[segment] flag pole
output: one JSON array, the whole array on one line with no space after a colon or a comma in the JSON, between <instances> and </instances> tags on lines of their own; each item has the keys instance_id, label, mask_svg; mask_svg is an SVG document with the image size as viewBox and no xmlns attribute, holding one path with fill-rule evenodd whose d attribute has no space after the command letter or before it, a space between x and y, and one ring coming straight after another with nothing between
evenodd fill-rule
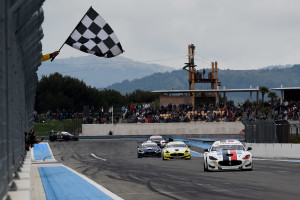
<instances>
[{"instance_id":1,"label":"flag pole","mask_svg":"<svg viewBox=\"0 0 300 200\"><path fill-rule=\"evenodd\" d=\"M58 51L60 51L70 36L71 34L72 36L72 34L75 30L78 25L83 19L86 15L86 13L93 7L91 6L82 18L79 22L75 27L69 36L65 41L61 47L60 47ZM51 63L55 58L54 56L51 60Z\"/></svg>"},{"instance_id":2,"label":"flag pole","mask_svg":"<svg viewBox=\"0 0 300 200\"><path fill-rule=\"evenodd\" d=\"M113 119L114 121L113 114L113 105L112 107L112 133L114 133L114 128Z\"/></svg>"}]
</instances>

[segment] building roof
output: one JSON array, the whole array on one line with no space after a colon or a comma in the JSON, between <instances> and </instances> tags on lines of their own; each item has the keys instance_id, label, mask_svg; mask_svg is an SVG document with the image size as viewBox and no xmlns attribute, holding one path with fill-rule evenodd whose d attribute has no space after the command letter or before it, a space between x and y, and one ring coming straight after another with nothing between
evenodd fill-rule
<instances>
[{"instance_id":1,"label":"building roof","mask_svg":"<svg viewBox=\"0 0 300 200\"><path fill-rule=\"evenodd\" d=\"M283 91L286 90L300 90L300 87L282 87L280 88L271 88L271 90Z\"/></svg>"},{"instance_id":2,"label":"building roof","mask_svg":"<svg viewBox=\"0 0 300 200\"><path fill-rule=\"evenodd\" d=\"M248 89L218 89L202 90L171 90L158 90L152 91L150 92L157 93L205 93L222 92L259 92L259 89L257 88L250 88Z\"/></svg>"}]
</instances>

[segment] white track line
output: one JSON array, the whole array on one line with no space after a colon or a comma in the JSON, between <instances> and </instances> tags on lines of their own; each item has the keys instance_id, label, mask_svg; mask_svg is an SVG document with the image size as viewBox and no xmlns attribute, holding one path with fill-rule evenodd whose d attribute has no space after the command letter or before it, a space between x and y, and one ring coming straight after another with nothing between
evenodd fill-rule
<instances>
[{"instance_id":1,"label":"white track line","mask_svg":"<svg viewBox=\"0 0 300 200\"><path fill-rule=\"evenodd\" d=\"M101 158L97 156L93 153L90 155L100 160L107 161L106 159L102 158Z\"/></svg>"}]
</instances>

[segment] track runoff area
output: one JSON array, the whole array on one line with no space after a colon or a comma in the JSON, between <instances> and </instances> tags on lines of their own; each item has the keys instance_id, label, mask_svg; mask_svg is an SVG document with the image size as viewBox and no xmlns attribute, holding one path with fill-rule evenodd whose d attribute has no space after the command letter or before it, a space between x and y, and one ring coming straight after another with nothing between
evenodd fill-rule
<instances>
[{"instance_id":1,"label":"track runoff area","mask_svg":"<svg viewBox=\"0 0 300 200\"><path fill-rule=\"evenodd\" d=\"M43 143L36 146L34 158L39 170L42 182L47 199L138 199L142 200L163 199L187 200L194 199L299 199L300 193L299 187L300 175L299 170L300 164L298 160L259 159L254 158L252 171L236 171L204 172L203 167L203 149L211 146L197 138L184 139L177 138L173 140L185 141L191 146L192 160L174 159L165 161L158 157L137 158L137 146L142 142L140 138L121 139L84 139L77 141Z\"/></svg>"}]
</instances>

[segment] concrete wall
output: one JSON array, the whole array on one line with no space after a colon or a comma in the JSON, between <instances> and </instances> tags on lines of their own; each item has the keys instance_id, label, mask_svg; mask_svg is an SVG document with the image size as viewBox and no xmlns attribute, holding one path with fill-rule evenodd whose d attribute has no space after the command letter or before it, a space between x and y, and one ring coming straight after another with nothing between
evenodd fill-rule
<instances>
[{"instance_id":1,"label":"concrete wall","mask_svg":"<svg viewBox=\"0 0 300 200\"><path fill-rule=\"evenodd\" d=\"M120 124L115 124L112 128L112 124L82 124L82 136L97 136L108 135L109 131L113 131L113 135L145 135L160 134L164 135L183 134L240 134L238 133L246 127L240 122L202 122L200 123L154 123Z\"/></svg>"},{"instance_id":2,"label":"concrete wall","mask_svg":"<svg viewBox=\"0 0 300 200\"><path fill-rule=\"evenodd\" d=\"M251 151L254 157L263 158L300 158L300 144L296 144L278 143L248 143L247 142L246 147L252 147L252 149Z\"/></svg>"}]
</instances>

